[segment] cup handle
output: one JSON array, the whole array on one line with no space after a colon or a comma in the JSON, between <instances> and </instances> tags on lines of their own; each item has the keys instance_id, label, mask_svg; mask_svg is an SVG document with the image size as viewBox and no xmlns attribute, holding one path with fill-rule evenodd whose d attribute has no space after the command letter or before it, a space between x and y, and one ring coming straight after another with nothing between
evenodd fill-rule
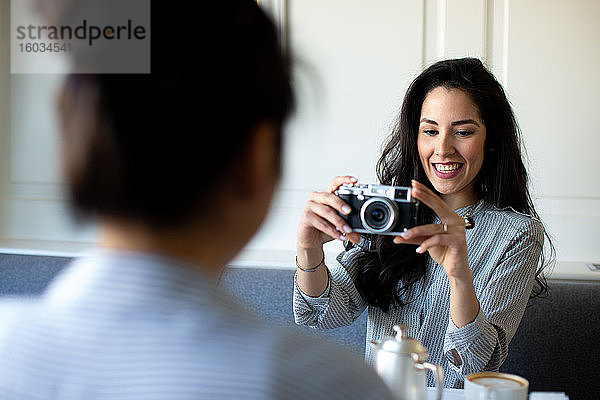
<instances>
[{"instance_id":1,"label":"cup handle","mask_svg":"<svg viewBox=\"0 0 600 400\"><path fill-rule=\"evenodd\" d=\"M439 365L427 362L421 364L423 368L431 370L434 374L436 378L436 400L441 400L443 391L444 381L444 373L443 368Z\"/></svg>"}]
</instances>

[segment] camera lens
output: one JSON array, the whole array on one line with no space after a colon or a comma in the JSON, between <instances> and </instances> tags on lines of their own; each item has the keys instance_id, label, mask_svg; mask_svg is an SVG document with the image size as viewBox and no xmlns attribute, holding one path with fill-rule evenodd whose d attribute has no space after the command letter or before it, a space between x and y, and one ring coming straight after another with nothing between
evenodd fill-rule
<instances>
[{"instance_id":1,"label":"camera lens","mask_svg":"<svg viewBox=\"0 0 600 400\"><path fill-rule=\"evenodd\" d=\"M381 228L380 227L386 223L385 222L387 214L387 210L376 205L372 205L366 212L366 218L370 226Z\"/></svg>"},{"instance_id":2,"label":"camera lens","mask_svg":"<svg viewBox=\"0 0 600 400\"><path fill-rule=\"evenodd\" d=\"M396 206L392 201L387 198L378 198L374 197L366 201L361 208L361 220L365 229L374 233L380 233L388 231L393 226L396 214Z\"/></svg>"}]
</instances>

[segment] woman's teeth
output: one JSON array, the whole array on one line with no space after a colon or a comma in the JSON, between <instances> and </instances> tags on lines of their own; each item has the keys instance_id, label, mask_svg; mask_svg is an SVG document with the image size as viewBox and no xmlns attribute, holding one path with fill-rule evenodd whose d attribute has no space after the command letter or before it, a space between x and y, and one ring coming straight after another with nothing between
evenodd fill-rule
<instances>
[{"instance_id":1,"label":"woman's teeth","mask_svg":"<svg viewBox=\"0 0 600 400\"><path fill-rule=\"evenodd\" d=\"M460 163L452 163L450 164L434 164L435 169L440 172L445 173L452 172L460 168L463 165Z\"/></svg>"}]
</instances>

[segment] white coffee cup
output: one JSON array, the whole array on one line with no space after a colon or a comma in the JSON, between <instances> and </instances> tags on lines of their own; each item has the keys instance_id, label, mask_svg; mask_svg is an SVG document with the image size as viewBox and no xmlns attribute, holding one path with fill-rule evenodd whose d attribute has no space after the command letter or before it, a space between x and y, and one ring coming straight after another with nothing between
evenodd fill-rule
<instances>
[{"instance_id":1,"label":"white coffee cup","mask_svg":"<svg viewBox=\"0 0 600 400\"><path fill-rule=\"evenodd\" d=\"M465 381L465 400L527 400L528 396L529 382L524 378L517 375L497 372L481 372L468 375Z\"/></svg>"}]
</instances>

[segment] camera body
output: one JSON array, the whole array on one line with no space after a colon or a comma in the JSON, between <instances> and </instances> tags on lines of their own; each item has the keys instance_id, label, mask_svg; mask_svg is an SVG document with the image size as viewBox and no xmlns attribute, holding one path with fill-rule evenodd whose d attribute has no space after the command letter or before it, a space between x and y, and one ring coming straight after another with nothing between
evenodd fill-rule
<instances>
[{"instance_id":1,"label":"camera body","mask_svg":"<svg viewBox=\"0 0 600 400\"><path fill-rule=\"evenodd\" d=\"M403 187L372 184L358 184L354 185L344 184L334 193L351 206L352 210L348 216L340 213L342 217L355 232L382 235L398 235L407 229L417 225L417 217L419 202L412 197L411 187Z\"/></svg>"}]
</instances>

